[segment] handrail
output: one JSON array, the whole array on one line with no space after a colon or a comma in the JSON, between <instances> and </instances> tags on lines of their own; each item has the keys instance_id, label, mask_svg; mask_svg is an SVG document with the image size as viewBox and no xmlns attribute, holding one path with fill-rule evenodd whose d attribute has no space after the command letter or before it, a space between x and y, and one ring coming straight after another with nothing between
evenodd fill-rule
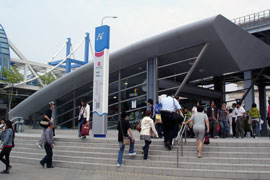
<instances>
[{"instance_id":1,"label":"handrail","mask_svg":"<svg viewBox=\"0 0 270 180\"><path fill-rule=\"evenodd\" d=\"M16 126L17 126L18 129L17 130L18 132L22 132L23 130L22 131L22 126L21 126L24 122L24 118L22 117L15 117L10 120L12 123L13 127Z\"/></svg>"},{"instance_id":2,"label":"handrail","mask_svg":"<svg viewBox=\"0 0 270 180\"><path fill-rule=\"evenodd\" d=\"M179 141L181 145L181 156L183 156L183 136L185 133L185 145L187 144L186 135L186 131L187 125L182 124L180 131L179 130L178 135L176 139L177 141L177 168L179 168ZM187 115L185 115L183 122L186 122L187 120Z\"/></svg>"},{"instance_id":3,"label":"handrail","mask_svg":"<svg viewBox=\"0 0 270 180\"><path fill-rule=\"evenodd\" d=\"M267 21L269 21L270 15L270 9L268 9L266 10L251 14L237 18L230 20L234 23L239 26L243 28L247 28L251 26L249 25L255 25L260 22Z\"/></svg>"}]
</instances>

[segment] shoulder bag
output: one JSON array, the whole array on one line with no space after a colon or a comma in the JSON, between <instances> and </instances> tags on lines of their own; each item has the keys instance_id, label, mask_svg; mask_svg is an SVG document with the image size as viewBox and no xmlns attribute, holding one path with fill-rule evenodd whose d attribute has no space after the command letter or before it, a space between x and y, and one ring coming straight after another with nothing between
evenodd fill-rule
<instances>
[{"instance_id":1,"label":"shoulder bag","mask_svg":"<svg viewBox=\"0 0 270 180\"><path fill-rule=\"evenodd\" d=\"M46 118L46 120L44 119L39 122L39 123L41 127L46 128L49 126L49 122Z\"/></svg>"},{"instance_id":2,"label":"shoulder bag","mask_svg":"<svg viewBox=\"0 0 270 180\"><path fill-rule=\"evenodd\" d=\"M123 138L123 144L126 145L130 145L130 138L129 137L125 137L123 131L122 126L122 122L121 121L123 120L120 119L120 127L122 132Z\"/></svg>"},{"instance_id":3,"label":"shoulder bag","mask_svg":"<svg viewBox=\"0 0 270 180\"><path fill-rule=\"evenodd\" d=\"M139 133L141 130L141 122L136 126L136 129Z\"/></svg>"}]
</instances>

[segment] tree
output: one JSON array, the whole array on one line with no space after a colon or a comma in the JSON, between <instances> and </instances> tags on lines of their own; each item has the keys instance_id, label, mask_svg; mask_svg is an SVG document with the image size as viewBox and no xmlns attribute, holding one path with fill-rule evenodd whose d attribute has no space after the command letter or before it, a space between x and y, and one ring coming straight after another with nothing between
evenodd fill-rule
<instances>
[{"instance_id":1,"label":"tree","mask_svg":"<svg viewBox=\"0 0 270 180\"><path fill-rule=\"evenodd\" d=\"M11 66L10 68L3 68L1 72L2 78L2 80L1 81L6 84L6 87L4 88L8 88L8 112L11 109L12 99L14 87L15 82L16 83L18 83L24 80L22 74L20 74L18 69Z\"/></svg>"},{"instance_id":2,"label":"tree","mask_svg":"<svg viewBox=\"0 0 270 180\"><path fill-rule=\"evenodd\" d=\"M43 81L44 85L44 86L49 84L57 79L59 79L54 77L50 74L52 73L47 73L49 74L45 74L41 76L39 76L42 81Z\"/></svg>"}]
</instances>

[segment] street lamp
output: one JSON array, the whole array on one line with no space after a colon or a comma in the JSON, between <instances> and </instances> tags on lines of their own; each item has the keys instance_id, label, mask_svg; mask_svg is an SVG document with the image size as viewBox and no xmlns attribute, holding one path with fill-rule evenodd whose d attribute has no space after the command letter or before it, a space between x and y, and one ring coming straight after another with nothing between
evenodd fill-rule
<instances>
[{"instance_id":1,"label":"street lamp","mask_svg":"<svg viewBox=\"0 0 270 180\"><path fill-rule=\"evenodd\" d=\"M103 23L104 19L109 18L117 18L117 16L106 16L102 18L102 22L101 24L103 27Z\"/></svg>"}]
</instances>

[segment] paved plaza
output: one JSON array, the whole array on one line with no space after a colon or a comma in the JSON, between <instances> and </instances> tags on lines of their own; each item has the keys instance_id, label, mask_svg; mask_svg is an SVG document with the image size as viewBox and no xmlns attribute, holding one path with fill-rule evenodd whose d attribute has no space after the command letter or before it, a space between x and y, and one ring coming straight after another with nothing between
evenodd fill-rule
<instances>
[{"instance_id":1,"label":"paved plaza","mask_svg":"<svg viewBox=\"0 0 270 180\"><path fill-rule=\"evenodd\" d=\"M38 166L14 163L12 163L13 167L9 175L0 174L0 179L3 180L165 180L163 179L170 180L205 180L205 178L197 178L179 177L167 176L163 176L144 174L124 173L120 172L104 171L82 170L71 169L65 168L60 168L48 169ZM1 169L5 168L1 163L0 168ZM216 180L210 178L208 180Z\"/></svg>"}]
</instances>

